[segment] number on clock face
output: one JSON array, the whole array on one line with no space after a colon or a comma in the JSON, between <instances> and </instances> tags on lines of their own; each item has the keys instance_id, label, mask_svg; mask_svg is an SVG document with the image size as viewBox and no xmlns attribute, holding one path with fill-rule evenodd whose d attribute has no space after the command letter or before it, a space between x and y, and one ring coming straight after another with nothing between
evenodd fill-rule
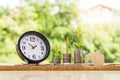
<instances>
[{"instance_id":1,"label":"number on clock face","mask_svg":"<svg viewBox=\"0 0 120 80\"><path fill-rule=\"evenodd\" d=\"M30 42L35 42L35 37L30 37Z\"/></svg>"},{"instance_id":2,"label":"number on clock face","mask_svg":"<svg viewBox=\"0 0 120 80\"><path fill-rule=\"evenodd\" d=\"M24 45L22 45L22 50L25 50L26 48L26 46Z\"/></svg>"},{"instance_id":3,"label":"number on clock face","mask_svg":"<svg viewBox=\"0 0 120 80\"><path fill-rule=\"evenodd\" d=\"M24 56L32 60L40 60L44 58L46 54L45 55L46 51L46 46L43 40L37 36L33 35L27 35L29 36L25 36L21 39L20 44L20 48Z\"/></svg>"}]
</instances>

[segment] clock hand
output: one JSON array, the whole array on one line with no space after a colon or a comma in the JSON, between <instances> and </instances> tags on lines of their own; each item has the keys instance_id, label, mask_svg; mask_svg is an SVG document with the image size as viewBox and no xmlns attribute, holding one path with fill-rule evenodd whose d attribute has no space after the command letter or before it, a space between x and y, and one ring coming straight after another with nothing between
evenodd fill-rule
<instances>
[{"instance_id":1,"label":"clock hand","mask_svg":"<svg viewBox=\"0 0 120 80\"><path fill-rule=\"evenodd\" d=\"M36 46L29 44L31 43L28 43L32 48L33 49L37 47L37 45L34 45Z\"/></svg>"},{"instance_id":2,"label":"clock hand","mask_svg":"<svg viewBox=\"0 0 120 80\"><path fill-rule=\"evenodd\" d=\"M33 50L34 48L34 46L29 43L28 43L32 48Z\"/></svg>"},{"instance_id":3,"label":"clock hand","mask_svg":"<svg viewBox=\"0 0 120 80\"><path fill-rule=\"evenodd\" d=\"M29 43L27 43L31 46L33 46Z\"/></svg>"},{"instance_id":4,"label":"clock hand","mask_svg":"<svg viewBox=\"0 0 120 80\"><path fill-rule=\"evenodd\" d=\"M36 47L37 47L37 45L33 46Z\"/></svg>"},{"instance_id":5,"label":"clock hand","mask_svg":"<svg viewBox=\"0 0 120 80\"><path fill-rule=\"evenodd\" d=\"M34 48L33 49L37 47L37 45L36 45L32 47Z\"/></svg>"}]
</instances>

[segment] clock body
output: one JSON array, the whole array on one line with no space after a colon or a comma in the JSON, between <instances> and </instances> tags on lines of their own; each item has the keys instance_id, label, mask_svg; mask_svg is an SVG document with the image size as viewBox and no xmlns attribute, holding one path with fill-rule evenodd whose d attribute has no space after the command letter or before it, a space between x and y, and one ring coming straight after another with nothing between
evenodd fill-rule
<instances>
[{"instance_id":1,"label":"clock body","mask_svg":"<svg viewBox=\"0 0 120 80\"><path fill-rule=\"evenodd\" d=\"M37 64L42 61L44 60L49 56L50 52L50 45L48 39L42 34L36 31L30 31L26 32L20 36L20 37L16 46L16 49L19 56L25 61L30 64Z\"/></svg>"}]
</instances>

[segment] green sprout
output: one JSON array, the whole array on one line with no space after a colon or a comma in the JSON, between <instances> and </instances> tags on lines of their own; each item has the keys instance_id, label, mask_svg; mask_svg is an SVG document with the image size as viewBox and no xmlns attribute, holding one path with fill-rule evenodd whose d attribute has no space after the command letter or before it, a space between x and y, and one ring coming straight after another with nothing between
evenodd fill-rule
<instances>
[{"instance_id":1,"label":"green sprout","mask_svg":"<svg viewBox=\"0 0 120 80\"><path fill-rule=\"evenodd\" d=\"M82 38L82 33L79 27L78 27L76 31L74 32L73 30L73 32L75 35L75 40L73 41L73 45L78 49L83 45Z\"/></svg>"},{"instance_id":2,"label":"green sprout","mask_svg":"<svg viewBox=\"0 0 120 80\"><path fill-rule=\"evenodd\" d=\"M69 53L70 49L70 41L68 37L66 37L65 40L66 49L66 53Z\"/></svg>"},{"instance_id":3,"label":"green sprout","mask_svg":"<svg viewBox=\"0 0 120 80\"><path fill-rule=\"evenodd\" d=\"M58 58L62 57L61 56L61 51L59 46L58 45L54 45L54 46L52 50L53 54L53 57Z\"/></svg>"}]
</instances>

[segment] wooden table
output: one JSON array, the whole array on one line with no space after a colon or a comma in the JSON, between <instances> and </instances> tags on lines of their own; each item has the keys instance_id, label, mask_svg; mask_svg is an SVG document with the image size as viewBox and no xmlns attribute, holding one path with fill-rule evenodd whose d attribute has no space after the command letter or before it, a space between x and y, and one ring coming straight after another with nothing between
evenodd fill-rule
<instances>
[{"instance_id":1,"label":"wooden table","mask_svg":"<svg viewBox=\"0 0 120 80\"><path fill-rule=\"evenodd\" d=\"M60 65L46 64L42 64L40 65L0 65L0 71L17 71L15 70L19 71L17 70L22 71L74 71L72 70L77 71L120 71L120 65L113 65L115 64L111 65L106 65L98 66L84 65L80 65L66 64L68 65L64 64Z\"/></svg>"}]
</instances>

